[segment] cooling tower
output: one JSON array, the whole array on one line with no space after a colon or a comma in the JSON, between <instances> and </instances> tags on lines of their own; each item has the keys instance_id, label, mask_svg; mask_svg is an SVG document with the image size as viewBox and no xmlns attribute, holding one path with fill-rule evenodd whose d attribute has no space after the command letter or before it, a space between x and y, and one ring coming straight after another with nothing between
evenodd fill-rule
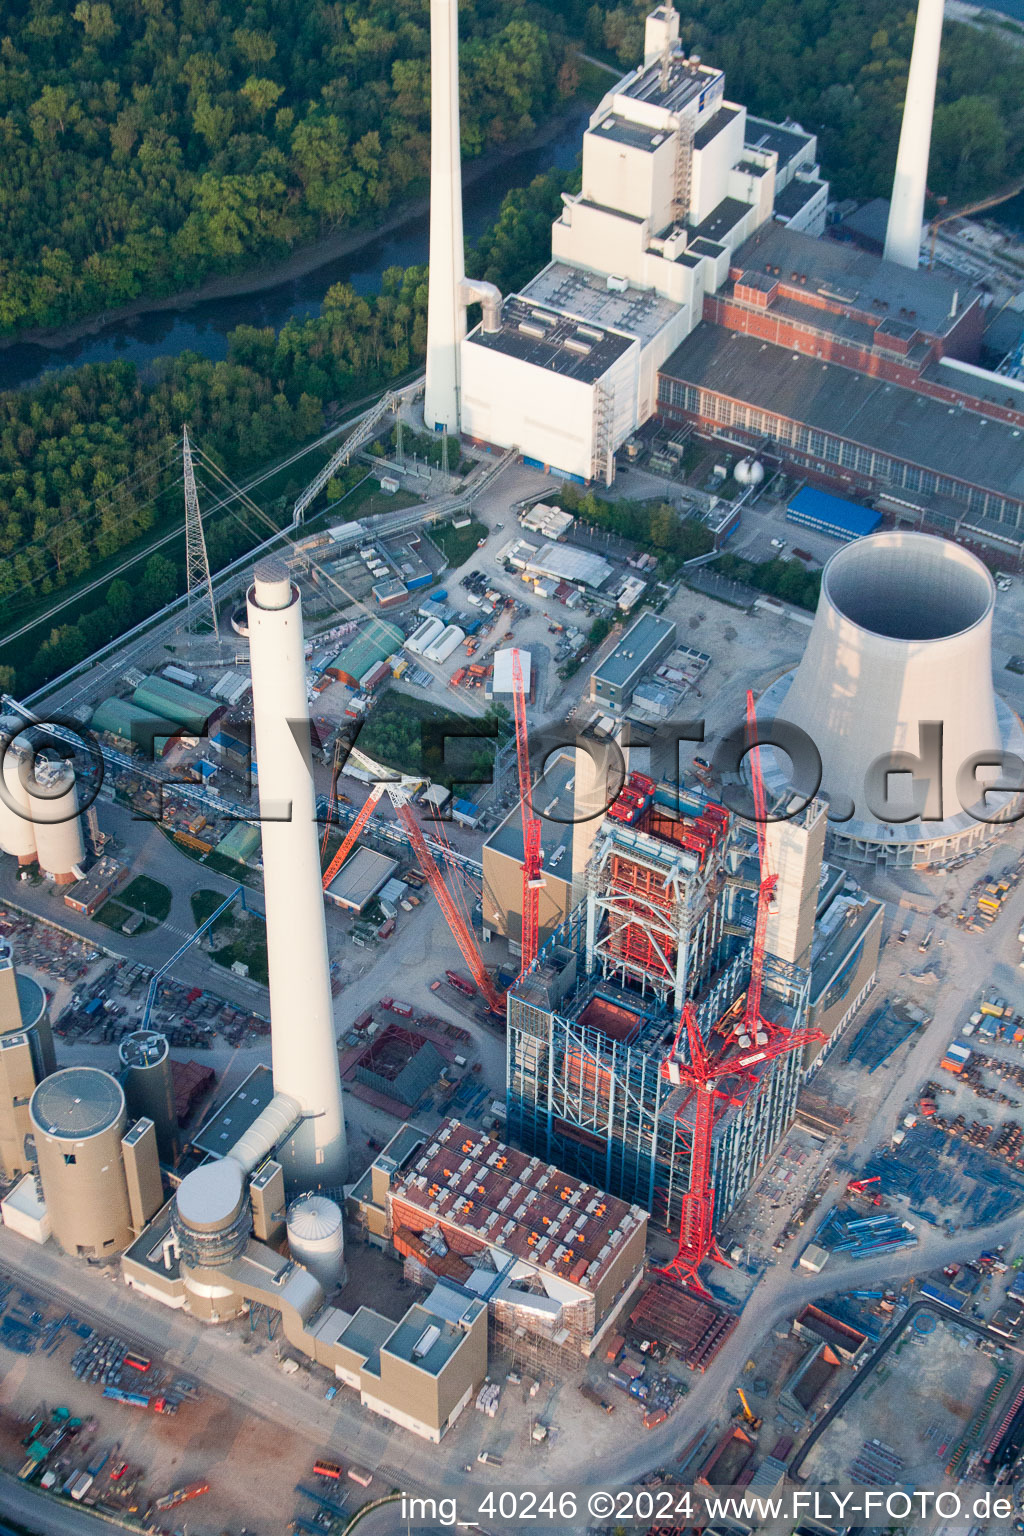
<instances>
[{"instance_id":1,"label":"cooling tower","mask_svg":"<svg viewBox=\"0 0 1024 1536\"><path fill-rule=\"evenodd\" d=\"M247 603L264 873L274 1088L299 1107L303 1117L297 1131L277 1153L290 1192L342 1185L347 1175L347 1150L331 992L311 758L301 601L284 562L269 558L258 565Z\"/></svg>"},{"instance_id":2,"label":"cooling tower","mask_svg":"<svg viewBox=\"0 0 1024 1536\"><path fill-rule=\"evenodd\" d=\"M996 769L980 769L976 779L958 780L962 766L977 754L1024 753L1024 738L1018 718L994 695L991 665L991 634L995 592L989 572L970 552L939 538L912 532L886 532L845 545L825 565L817 611L804 656L796 670L777 681L758 704L758 718L792 721L814 742L822 762L821 793L829 802L830 841L836 853L864 862L906 864L945 863L969 847L989 840L997 829L967 811L972 805L988 817L1009 810L1008 796L991 796L982 808L981 785L996 778ZM776 753L765 751L768 787L781 790L786 778Z\"/></svg>"},{"instance_id":3,"label":"cooling tower","mask_svg":"<svg viewBox=\"0 0 1024 1536\"><path fill-rule=\"evenodd\" d=\"M944 0L919 0L915 30L884 249L884 258L914 270L918 266L924 211L934 106L944 13Z\"/></svg>"}]
</instances>

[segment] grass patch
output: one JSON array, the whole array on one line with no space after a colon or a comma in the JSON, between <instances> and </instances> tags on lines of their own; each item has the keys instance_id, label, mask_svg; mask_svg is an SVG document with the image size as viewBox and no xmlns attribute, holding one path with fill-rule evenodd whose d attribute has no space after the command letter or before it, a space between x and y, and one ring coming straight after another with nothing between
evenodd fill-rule
<instances>
[{"instance_id":1,"label":"grass patch","mask_svg":"<svg viewBox=\"0 0 1024 1536\"><path fill-rule=\"evenodd\" d=\"M217 964L228 970L236 961L246 964L250 978L264 985L268 984L268 965L265 924L260 919L245 915L241 921L235 920L231 923L232 937L230 941L214 950L210 958Z\"/></svg>"},{"instance_id":2,"label":"grass patch","mask_svg":"<svg viewBox=\"0 0 1024 1536\"><path fill-rule=\"evenodd\" d=\"M115 901L109 900L94 914L94 920L113 931L119 931L132 914L129 909Z\"/></svg>"},{"instance_id":3,"label":"grass patch","mask_svg":"<svg viewBox=\"0 0 1024 1536\"><path fill-rule=\"evenodd\" d=\"M124 925L129 919L138 914L114 899L106 903L94 915L94 920L113 931L121 933ZM136 938L153 931L160 925L152 919L146 919L128 937Z\"/></svg>"},{"instance_id":4,"label":"grass patch","mask_svg":"<svg viewBox=\"0 0 1024 1536\"><path fill-rule=\"evenodd\" d=\"M146 876L141 875L134 878L122 893L122 901L128 906L159 923L163 922L169 914L172 900L171 890L165 885Z\"/></svg>"},{"instance_id":5,"label":"grass patch","mask_svg":"<svg viewBox=\"0 0 1024 1536\"><path fill-rule=\"evenodd\" d=\"M386 766L408 774L426 774L443 783L445 773L465 775L462 783L487 782L494 751L494 738L488 736L489 722L487 718L471 719L411 695L391 689L370 713L359 737L359 749ZM443 765L434 758L425 760L435 739L434 732L426 729L428 725L449 727L454 733L444 741Z\"/></svg>"},{"instance_id":6,"label":"grass patch","mask_svg":"<svg viewBox=\"0 0 1024 1536\"><path fill-rule=\"evenodd\" d=\"M481 539L486 537L488 533L487 526L472 517L467 527L455 528L453 524L447 524L430 529L429 536L433 542L442 552L453 569L462 565L476 549Z\"/></svg>"},{"instance_id":7,"label":"grass patch","mask_svg":"<svg viewBox=\"0 0 1024 1536\"><path fill-rule=\"evenodd\" d=\"M225 895L218 891L202 889L191 893L190 902L193 918L197 928L202 925L225 900ZM230 908L213 926L209 931L209 936L214 937L225 932L231 928L233 921Z\"/></svg>"}]
</instances>

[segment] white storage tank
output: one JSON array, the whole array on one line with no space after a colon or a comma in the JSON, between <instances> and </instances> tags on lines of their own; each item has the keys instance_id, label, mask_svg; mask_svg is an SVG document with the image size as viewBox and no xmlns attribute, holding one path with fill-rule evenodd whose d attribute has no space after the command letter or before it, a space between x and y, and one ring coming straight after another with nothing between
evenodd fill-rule
<instances>
[{"instance_id":1,"label":"white storage tank","mask_svg":"<svg viewBox=\"0 0 1024 1536\"><path fill-rule=\"evenodd\" d=\"M0 725L0 751L2 755L3 790L0 794L0 849L17 858L20 864L31 864L36 860L36 841L31 816L31 802L29 792L21 779L20 772L23 756L18 744L9 745L11 738L20 728L19 722L5 719Z\"/></svg>"},{"instance_id":2,"label":"white storage tank","mask_svg":"<svg viewBox=\"0 0 1024 1536\"><path fill-rule=\"evenodd\" d=\"M287 1240L292 1258L309 1270L329 1297L342 1282L344 1275L344 1242L341 1210L335 1202L320 1194L308 1194L298 1197L291 1205L287 1214Z\"/></svg>"},{"instance_id":3,"label":"white storage tank","mask_svg":"<svg viewBox=\"0 0 1024 1536\"><path fill-rule=\"evenodd\" d=\"M37 755L34 766L36 789L31 797L37 854L40 870L52 876L58 884L70 884L80 877L80 867L86 853L81 819L79 811L74 769L70 763L50 760Z\"/></svg>"}]
</instances>

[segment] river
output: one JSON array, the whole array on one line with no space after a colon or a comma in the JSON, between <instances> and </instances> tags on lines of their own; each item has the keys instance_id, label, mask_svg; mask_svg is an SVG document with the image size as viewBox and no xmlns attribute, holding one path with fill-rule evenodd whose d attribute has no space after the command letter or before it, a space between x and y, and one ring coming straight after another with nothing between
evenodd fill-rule
<instances>
[{"instance_id":1,"label":"river","mask_svg":"<svg viewBox=\"0 0 1024 1536\"><path fill-rule=\"evenodd\" d=\"M199 302L186 307L156 309L127 320L113 322L72 343L53 347L38 343L15 343L0 352L0 389L30 386L48 372L88 363L127 359L143 366L157 358L191 350L213 360L225 358L229 331L243 323L280 330L289 319L319 315L326 291L337 282L350 282L362 295L379 291L382 272L392 265L406 266L426 262L428 251L428 214L412 215L384 237L373 237L358 249L331 260L308 273L254 293ZM593 106L581 101L568 112L554 135L543 144L498 162L489 172L467 186L464 193L464 225L467 238L475 239L496 219L504 194L550 168L571 168L580 152L584 128Z\"/></svg>"}]
</instances>

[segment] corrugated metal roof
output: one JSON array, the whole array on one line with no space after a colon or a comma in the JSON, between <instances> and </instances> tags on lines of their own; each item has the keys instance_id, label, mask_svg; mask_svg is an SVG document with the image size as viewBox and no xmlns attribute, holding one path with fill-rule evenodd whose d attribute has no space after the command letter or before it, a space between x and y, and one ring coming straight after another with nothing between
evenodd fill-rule
<instances>
[{"instance_id":1,"label":"corrugated metal roof","mask_svg":"<svg viewBox=\"0 0 1024 1536\"><path fill-rule=\"evenodd\" d=\"M868 509L811 486L803 486L791 501L788 510L796 515L809 517L835 527L854 537L866 536L874 531L882 521L881 514L873 509Z\"/></svg>"},{"instance_id":2,"label":"corrugated metal roof","mask_svg":"<svg viewBox=\"0 0 1024 1536\"><path fill-rule=\"evenodd\" d=\"M133 702L161 718L175 723L195 733L201 733L209 719L220 707L217 701L164 678L150 677L137 687L133 695Z\"/></svg>"}]
</instances>

